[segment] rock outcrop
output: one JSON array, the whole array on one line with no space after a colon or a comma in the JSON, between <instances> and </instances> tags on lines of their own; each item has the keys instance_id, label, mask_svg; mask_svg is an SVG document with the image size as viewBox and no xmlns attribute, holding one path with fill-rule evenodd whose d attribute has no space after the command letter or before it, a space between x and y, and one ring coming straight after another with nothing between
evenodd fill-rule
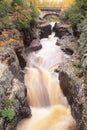
<instances>
[{"instance_id":1,"label":"rock outcrop","mask_svg":"<svg viewBox=\"0 0 87 130\"><path fill-rule=\"evenodd\" d=\"M79 59L80 59L80 63L82 68L83 68L85 74L86 73L87 75L87 24L83 24L83 26L81 28L81 34L79 39L78 42L79 45L77 54Z\"/></svg>"},{"instance_id":2,"label":"rock outcrop","mask_svg":"<svg viewBox=\"0 0 87 130\"><path fill-rule=\"evenodd\" d=\"M74 53L72 57L73 58L68 61L67 62L67 63L62 66L61 67L59 74L60 84L61 87L65 96L66 96L68 100L70 105L71 105L72 113L72 114L76 120L77 125L76 130L86 130L87 128L87 42L86 38L87 28L87 24L85 25L81 28L81 34L79 40L75 43L77 44L77 48L76 50L78 51L74 51Z\"/></svg>"},{"instance_id":3,"label":"rock outcrop","mask_svg":"<svg viewBox=\"0 0 87 130\"><path fill-rule=\"evenodd\" d=\"M40 39L36 39L32 40L33 41L29 44L31 45L25 49L25 53L26 55L30 53L31 52L36 51L42 48L42 46L40 42Z\"/></svg>"},{"instance_id":4,"label":"rock outcrop","mask_svg":"<svg viewBox=\"0 0 87 130\"><path fill-rule=\"evenodd\" d=\"M0 72L0 130L7 130L5 129L13 130L13 129L15 130L18 122L22 119L30 116L30 109L27 103L26 96L26 89L23 82L23 76L24 78L23 70L21 70L25 67L26 63L25 57L24 54L24 46L21 38L20 37L20 33L15 29L11 29L13 30L4 30L0 36Z\"/></svg>"},{"instance_id":5,"label":"rock outcrop","mask_svg":"<svg viewBox=\"0 0 87 130\"><path fill-rule=\"evenodd\" d=\"M67 54L71 55L76 52L78 44L76 42L78 41L74 38L76 37L70 36L63 36L62 38L57 40L56 45L60 46L61 47L61 51L62 50Z\"/></svg>"},{"instance_id":6,"label":"rock outcrop","mask_svg":"<svg viewBox=\"0 0 87 130\"><path fill-rule=\"evenodd\" d=\"M53 32L55 32L55 36L59 37L60 38L61 38L66 35L67 36L72 35L72 28L71 30L70 25L63 24L55 23L55 26L53 28Z\"/></svg>"},{"instance_id":7,"label":"rock outcrop","mask_svg":"<svg viewBox=\"0 0 87 130\"><path fill-rule=\"evenodd\" d=\"M83 84L84 86L83 79L84 78L78 78L76 75L76 71L75 71L71 62L69 64L69 62L65 64L61 70L59 76L60 81L60 85L62 89L65 96L66 96L71 107L73 117L76 119L76 123L77 125L76 130L80 130L83 123L82 119L83 113L83 104L82 100L84 97L84 89Z\"/></svg>"},{"instance_id":8,"label":"rock outcrop","mask_svg":"<svg viewBox=\"0 0 87 130\"><path fill-rule=\"evenodd\" d=\"M2 32L2 35L0 35L0 46L4 46L0 48L1 51L0 54L4 56L1 57L5 58L6 56L6 54L5 54L8 47L11 51L11 49L14 50L18 58L19 62L20 65L22 69L24 68L26 64L24 52L24 48L23 39L22 39L20 34L14 27L13 29L5 30ZM9 56L10 54L8 50Z\"/></svg>"},{"instance_id":9,"label":"rock outcrop","mask_svg":"<svg viewBox=\"0 0 87 130\"><path fill-rule=\"evenodd\" d=\"M52 30L51 29L51 24L50 26L47 22L46 24L44 24L40 26L39 25L40 33L40 38L48 38L48 35L51 35Z\"/></svg>"},{"instance_id":10,"label":"rock outcrop","mask_svg":"<svg viewBox=\"0 0 87 130\"><path fill-rule=\"evenodd\" d=\"M37 24L32 22L29 27L25 28L21 30L21 34L23 39L24 46L27 47L29 46L32 41L33 40L38 38L39 36L39 29L37 29Z\"/></svg>"}]
</instances>

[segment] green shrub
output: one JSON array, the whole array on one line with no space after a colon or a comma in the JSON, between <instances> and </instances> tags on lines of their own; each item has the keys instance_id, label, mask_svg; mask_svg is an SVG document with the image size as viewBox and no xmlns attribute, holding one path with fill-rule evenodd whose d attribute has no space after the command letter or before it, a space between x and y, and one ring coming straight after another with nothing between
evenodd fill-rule
<instances>
[{"instance_id":1,"label":"green shrub","mask_svg":"<svg viewBox=\"0 0 87 130\"><path fill-rule=\"evenodd\" d=\"M0 20L0 29L7 28L8 28L9 24L9 19L8 14L7 16L1 17Z\"/></svg>"},{"instance_id":2,"label":"green shrub","mask_svg":"<svg viewBox=\"0 0 87 130\"><path fill-rule=\"evenodd\" d=\"M8 12L8 8L6 2L5 2L2 0L0 2L0 17L2 17L6 16Z\"/></svg>"},{"instance_id":3,"label":"green shrub","mask_svg":"<svg viewBox=\"0 0 87 130\"><path fill-rule=\"evenodd\" d=\"M86 17L87 13L87 0L74 0L76 1L72 4L74 5L70 5L72 6L66 10L63 12L62 11L61 17L66 20L69 20L72 25L72 26L76 26L80 23L81 23L84 18Z\"/></svg>"},{"instance_id":4,"label":"green shrub","mask_svg":"<svg viewBox=\"0 0 87 130\"><path fill-rule=\"evenodd\" d=\"M30 11L31 19L31 23L34 22L35 22L35 21L39 15L40 12L38 8L31 3L30 2L30 7L31 13Z\"/></svg>"},{"instance_id":5,"label":"green shrub","mask_svg":"<svg viewBox=\"0 0 87 130\"><path fill-rule=\"evenodd\" d=\"M9 13L7 2L6 2L3 0L1 0L0 3L0 29L2 29L8 27L9 23L9 22L8 11Z\"/></svg>"},{"instance_id":6,"label":"green shrub","mask_svg":"<svg viewBox=\"0 0 87 130\"><path fill-rule=\"evenodd\" d=\"M76 6L78 6L80 13L81 11L84 16L85 16L85 14L87 10L87 0L75 0L76 2Z\"/></svg>"},{"instance_id":7,"label":"green shrub","mask_svg":"<svg viewBox=\"0 0 87 130\"><path fill-rule=\"evenodd\" d=\"M64 20L68 20L69 16L69 12L67 8L65 11L64 9L64 11L60 13L60 18Z\"/></svg>"},{"instance_id":8,"label":"green shrub","mask_svg":"<svg viewBox=\"0 0 87 130\"><path fill-rule=\"evenodd\" d=\"M15 104L15 100L11 100L7 97L9 96L6 96L3 101L3 107L6 108L11 107Z\"/></svg>"},{"instance_id":9,"label":"green shrub","mask_svg":"<svg viewBox=\"0 0 87 130\"><path fill-rule=\"evenodd\" d=\"M84 33L83 39L84 37L84 41L87 45L87 29Z\"/></svg>"},{"instance_id":10,"label":"green shrub","mask_svg":"<svg viewBox=\"0 0 87 130\"><path fill-rule=\"evenodd\" d=\"M15 13L15 18L14 23L19 31L20 31L24 28L25 28L29 27L30 23L34 23L37 18L39 14L39 12L38 8L36 8L33 4L29 3L31 4L27 4L24 0L0 0L0 29L7 28L9 25L9 21L10 23L9 18L9 12L12 11L10 12L15 11L12 13Z\"/></svg>"},{"instance_id":11,"label":"green shrub","mask_svg":"<svg viewBox=\"0 0 87 130\"><path fill-rule=\"evenodd\" d=\"M14 115L14 112L12 108L4 108L2 111L2 117L8 119L6 120L11 121L14 117L15 113Z\"/></svg>"},{"instance_id":12,"label":"green shrub","mask_svg":"<svg viewBox=\"0 0 87 130\"><path fill-rule=\"evenodd\" d=\"M29 9L25 10L27 9L20 9L20 10L16 12L16 21L15 19L14 23L19 31L20 31L24 28L27 28L29 26L31 19L30 10Z\"/></svg>"},{"instance_id":13,"label":"green shrub","mask_svg":"<svg viewBox=\"0 0 87 130\"><path fill-rule=\"evenodd\" d=\"M13 8L14 8L16 4L22 7L24 6L24 5L22 0L13 0L11 4Z\"/></svg>"},{"instance_id":14,"label":"green shrub","mask_svg":"<svg viewBox=\"0 0 87 130\"><path fill-rule=\"evenodd\" d=\"M81 23L82 19L84 18L81 12L76 13L74 12L70 12L69 15L69 20L73 27L74 25L77 26L77 24Z\"/></svg>"},{"instance_id":15,"label":"green shrub","mask_svg":"<svg viewBox=\"0 0 87 130\"><path fill-rule=\"evenodd\" d=\"M39 10L34 6L31 4L28 6L25 4L27 6L23 6L21 7L20 5L16 4L15 6L16 18L14 22L14 23L19 31L20 31L25 28L29 27L30 23L36 22L35 21L39 14Z\"/></svg>"}]
</instances>

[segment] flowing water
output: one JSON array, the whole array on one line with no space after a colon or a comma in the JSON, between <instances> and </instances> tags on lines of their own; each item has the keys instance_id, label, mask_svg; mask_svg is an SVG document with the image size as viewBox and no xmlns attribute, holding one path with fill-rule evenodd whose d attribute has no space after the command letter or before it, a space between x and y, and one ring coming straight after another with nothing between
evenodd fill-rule
<instances>
[{"instance_id":1,"label":"flowing water","mask_svg":"<svg viewBox=\"0 0 87 130\"><path fill-rule=\"evenodd\" d=\"M43 48L39 51L32 53L31 54L30 56L29 54L28 61L28 66L32 66L33 65L30 60L31 58L34 64L34 62L38 64L37 65L41 66L45 69L50 71L53 67L53 72L55 68L59 66L66 61L66 59L70 57L71 56L66 55L60 48L60 46L58 46L57 47L56 42L58 38L53 36L56 34L54 33L53 33L50 35L48 36L50 37L42 39L41 42Z\"/></svg>"},{"instance_id":2,"label":"flowing water","mask_svg":"<svg viewBox=\"0 0 87 130\"><path fill-rule=\"evenodd\" d=\"M28 59L27 66L25 69L25 75L24 79L25 85L27 89L27 99L31 108L32 116L31 118L22 120L19 124L17 128L17 130L74 130L75 125L75 121L72 116L71 113L70 107L65 96L63 94L60 87L58 79L58 76L55 76L54 69L60 65L60 64L64 63L69 56L65 54L65 53L61 51L60 47L55 44L57 39L59 38L55 37L53 32L48 38L41 39L42 49L36 52L29 54Z\"/></svg>"}]
</instances>

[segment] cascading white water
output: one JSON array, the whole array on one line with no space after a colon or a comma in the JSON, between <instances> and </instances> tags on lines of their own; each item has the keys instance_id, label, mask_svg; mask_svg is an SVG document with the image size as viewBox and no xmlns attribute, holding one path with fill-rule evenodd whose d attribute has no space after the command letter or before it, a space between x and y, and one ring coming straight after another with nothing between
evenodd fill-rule
<instances>
[{"instance_id":1,"label":"cascading white water","mask_svg":"<svg viewBox=\"0 0 87 130\"><path fill-rule=\"evenodd\" d=\"M28 119L25 119L18 124L17 130L74 130L75 122L75 121L72 116L71 113L70 107L65 96L63 94L60 87L58 79L52 74L48 71L52 70L51 71L55 68L56 64L57 66L63 63L66 59L66 55L61 51L60 47L55 44L57 39L58 38L54 37L54 33L47 38L41 40L42 48L41 50L33 53L28 56L28 61L27 66L29 66L25 68L25 75L24 79L25 85L27 89L27 97L29 104L31 108L32 113L32 117Z\"/></svg>"},{"instance_id":2,"label":"cascading white water","mask_svg":"<svg viewBox=\"0 0 87 130\"><path fill-rule=\"evenodd\" d=\"M60 48L61 47L56 45L56 40L57 42L58 37L54 37L55 33L53 31L52 34L48 36L48 38L41 39L42 49L36 52L31 53L31 55L29 55L28 60L28 66L30 66L31 62L30 64L30 59L36 63L40 66L41 66L47 70L49 70L53 68L53 70L54 72L54 68L58 67L59 65L65 62L67 57L70 57L64 53Z\"/></svg>"}]
</instances>

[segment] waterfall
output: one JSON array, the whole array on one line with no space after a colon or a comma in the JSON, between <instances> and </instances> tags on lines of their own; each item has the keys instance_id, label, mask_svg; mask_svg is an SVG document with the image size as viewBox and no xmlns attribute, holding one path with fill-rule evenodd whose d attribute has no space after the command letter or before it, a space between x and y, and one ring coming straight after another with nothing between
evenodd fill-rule
<instances>
[{"instance_id":1,"label":"waterfall","mask_svg":"<svg viewBox=\"0 0 87 130\"><path fill-rule=\"evenodd\" d=\"M17 130L74 130L75 126L75 121L71 114L71 110L67 100L65 96L64 96L60 87L59 80L57 79L59 78L54 76L54 71L52 74L50 70L52 69L52 71L53 71L55 67L53 66L57 65L57 66L65 62L66 58L65 54L61 51L60 47L55 45L57 38L53 36L55 35L52 32L52 36L51 34L48 39L42 39L41 41L43 48L39 51L32 53L29 55L27 61L28 61L27 66L25 69L25 73L24 80L27 91L27 99L30 106L32 115L31 118L22 120L18 125L17 128Z\"/></svg>"},{"instance_id":2,"label":"waterfall","mask_svg":"<svg viewBox=\"0 0 87 130\"><path fill-rule=\"evenodd\" d=\"M51 77L50 73L39 67L37 68L28 68L27 66L26 70L25 79L25 83L27 90L27 96L29 104L34 107L48 107L54 105L61 104L66 106L67 108L68 106L68 105L66 97L64 97L59 85L58 80L53 77Z\"/></svg>"}]
</instances>

